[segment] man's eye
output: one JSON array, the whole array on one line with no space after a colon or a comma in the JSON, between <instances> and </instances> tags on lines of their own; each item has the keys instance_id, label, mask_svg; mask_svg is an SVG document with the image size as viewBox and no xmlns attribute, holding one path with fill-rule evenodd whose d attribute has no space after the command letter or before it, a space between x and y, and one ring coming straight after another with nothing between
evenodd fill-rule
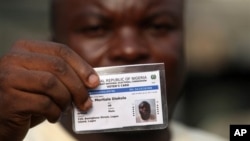
<instances>
[{"instance_id":1,"label":"man's eye","mask_svg":"<svg viewBox=\"0 0 250 141\"><path fill-rule=\"evenodd\" d=\"M160 24L154 23L150 24L148 24L147 27L146 27L149 32L154 35L165 35L169 33L174 30L175 30L176 27L173 25L165 23Z\"/></svg>"},{"instance_id":2,"label":"man's eye","mask_svg":"<svg viewBox=\"0 0 250 141\"><path fill-rule=\"evenodd\" d=\"M81 28L78 31L85 36L90 37L100 37L105 35L108 31L108 27L104 25L88 25L90 26L85 26Z\"/></svg>"},{"instance_id":3,"label":"man's eye","mask_svg":"<svg viewBox=\"0 0 250 141\"><path fill-rule=\"evenodd\" d=\"M168 30L172 29L172 26L165 24L154 24L150 25L152 27L149 27L155 30Z\"/></svg>"}]
</instances>

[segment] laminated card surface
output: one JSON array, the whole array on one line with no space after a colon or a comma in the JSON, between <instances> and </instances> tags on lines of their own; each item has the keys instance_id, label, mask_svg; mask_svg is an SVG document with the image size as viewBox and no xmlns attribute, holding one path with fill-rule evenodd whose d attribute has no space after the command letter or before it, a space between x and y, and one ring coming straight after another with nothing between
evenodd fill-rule
<instances>
[{"instance_id":1,"label":"laminated card surface","mask_svg":"<svg viewBox=\"0 0 250 141\"><path fill-rule=\"evenodd\" d=\"M135 65L114 67L99 68L95 69L98 73L100 78L100 85L95 89L90 89L89 94L93 102L93 107L87 112L81 112L75 107L73 113L73 119L74 131L78 133L104 132L125 131L144 130L161 129L167 126L167 115L165 87L165 78L164 65L162 64L143 64L139 65Z\"/></svg>"}]
</instances>

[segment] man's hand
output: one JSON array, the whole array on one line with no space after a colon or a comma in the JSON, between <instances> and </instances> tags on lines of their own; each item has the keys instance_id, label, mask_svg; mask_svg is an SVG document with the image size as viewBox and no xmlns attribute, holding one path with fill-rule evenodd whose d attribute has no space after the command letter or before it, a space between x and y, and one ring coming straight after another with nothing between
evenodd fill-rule
<instances>
[{"instance_id":1,"label":"man's hand","mask_svg":"<svg viewBox=\"0 0 250 141\"><path fill-rule=\"evenodd\" d=\"M28 41L18 41L9 52L1 58L0 63L0 140L17 141L23 139L30 128L40 123L46 119L52 123L57 121L62 113L73 103L78 109L86 111L91 107L92 103L87 92L86 88L93 88L99 85L99 79L96 73L91 66L87 63L77 54L68 47L64 45L50 42Z\"/></svg>"}]
</instances>

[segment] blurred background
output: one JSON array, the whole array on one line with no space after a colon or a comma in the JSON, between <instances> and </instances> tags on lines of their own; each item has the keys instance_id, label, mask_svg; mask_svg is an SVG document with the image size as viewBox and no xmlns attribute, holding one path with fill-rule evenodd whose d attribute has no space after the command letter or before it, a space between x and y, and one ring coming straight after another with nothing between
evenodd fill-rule
<instances>
[{"instance_id":1,"label":"blurred background","mask_svg":"<svg viewBox=\"0 0 250 141\"><path fill-rule=\"evenodd\" d=\"M186 47L187 69L187 80L183 90L185 94L178 106L175 118L191 126L198 127L211 132L218 134L227 138L229 137L229 124L250 124L250 33L250 0L187 0L186 5L186 13L185 17L186 23ZM26 39L47 40L50 38L49 29L49 0L7 0L0 0L0 56L7 52L16 39Z\"/></svg>"}]
</instances>

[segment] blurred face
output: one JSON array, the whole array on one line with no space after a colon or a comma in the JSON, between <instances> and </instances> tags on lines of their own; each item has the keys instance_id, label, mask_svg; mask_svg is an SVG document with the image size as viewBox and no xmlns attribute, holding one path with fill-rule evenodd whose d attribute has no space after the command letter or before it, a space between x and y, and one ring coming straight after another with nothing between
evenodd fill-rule
<instances>
[{"instance_id":1,"label":"blurred face","mask_svg":"<svg viewBox=\"0 0 250 141\"><path fill-rule=\"evenodd\" d=\"M140 114L142 119L144 120L148 120L150 117L151 111L150 104L146 102L142 102L139 106L139 112Z\"/></svg>"},{"instance_id":2,"label":"blurred face","mask_svg":"<svg viewBox=\"0 0 250 141\"><path fill-rule=\"evenodd\" d=\"M166 71L168 102L170 111L173 109L175 102L178 97L178 92L182 77L183 67L183 49L182 4L182 0L55 0L55 5L53 28L53 39L58 42L66 44L94 67L133 64L163 62L165 63Z\"/></svg>"}]
</instances>

